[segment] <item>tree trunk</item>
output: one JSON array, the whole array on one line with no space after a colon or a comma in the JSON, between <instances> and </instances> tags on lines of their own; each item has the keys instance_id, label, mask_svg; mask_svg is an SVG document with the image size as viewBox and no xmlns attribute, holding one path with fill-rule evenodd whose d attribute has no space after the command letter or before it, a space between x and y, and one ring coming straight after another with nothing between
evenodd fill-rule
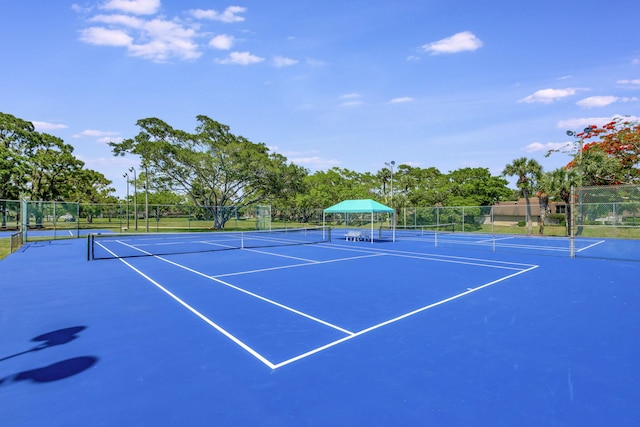
<instances>
[{"instance_id":1,"label":"tree trunk","mask_svg":"<svg viewBox=\"0 0 640 427\"><path fill-rule=\"evenodd\" d=\"M544 228L545 224L546 216L549 210L548 205L548 203L549 199L547 194L542 193L539 197L540 209L540 217L539 234L542 235L544 234Z\"/></svg>"},{"instance_id":2,"label":"tree trunk","mask_svg":"<svg viewBox=\"0 0 640 427\"><path fill-rule=\"evenodd\" d=\"M530 236L532 233L532 221L531 208L529 196L527 191L523 191L524 199L525 197L526 207L526 221L528 233Z\"/></svg>"},{"instance_id":3,"label":"tree trunk","mask_svg":"<svg viewBox=\"0 0 640 427\"><path fill-rule=\"evenodd\" d=\"M6 224L7 210L6 206L7 204L6 200L2 200L1 204L2 218L2 227L3 229L6 228Z\"/></svg>"}]
</instances>

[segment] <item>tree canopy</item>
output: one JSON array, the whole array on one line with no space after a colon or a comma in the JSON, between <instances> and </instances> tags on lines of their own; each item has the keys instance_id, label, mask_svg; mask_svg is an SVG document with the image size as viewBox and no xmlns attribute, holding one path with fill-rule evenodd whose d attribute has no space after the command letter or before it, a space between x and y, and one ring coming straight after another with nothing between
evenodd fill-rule
<instances>
[{"instance_id":1,"label":"tree canopy","mask_svg":"<svg viewBox=\"0 0 640 427\"><path fill-rule=\"evenodd\" d=\"M522 157L513 160L510 164L506 165L502 175L509 176L514 176L518 177L516 185L525 199L526 205L526 221L529 234L532 234L532 219L531 212L530 197L538 187L538 182L542 176L543 170L542 166L534 159L529 159Z\"/></svg>"},{"instance_id":2,"label":"tree canopy","mask_svg":"<svg viewBox=\"0 0 640 427\"><path fill-rule=\"evenodd\" d=\"M225 208L230 206L241 207L258 203L270 198L294 194L301 186L306 170L293 164L288 164L284 156L272 152L263 143L254 143L243 137L232 134L229 127L200 114L197 118L198 125L193 133L176 129L160 119L150 118L139 120L136 125L142 130L134 138L111 144L114 155L134 154L141 157L143 168L156 187L187 195L195 205L206 209L211 213L215 229L223 228L231 211Z\"/></svg>"},{"instance_id":3,"label":"tree canopy","mask_svg":"<svg viewBox=\"0 0 640 427\"><path fill-rule=\"evenodd\" d=\"M102 201L114 190L108 186L112 183L99 172L85 168L83 162L75 157L73 147L57 137L36 131L32 123L5 113L0 113L0 178L2 183L0 187L0 199L9 199L16 200L23 197L33 200L92 202Z\"/></svg>"},{"instance_id":4,"label":"tree canopy","mask_svg":"<svg viewBox=\"0 0 640 427\"><path fill-rule=\"evenodd\" d=\"M372 198L398 209L411 206L486 206L515 196L504 176L516 176L518 190L526 200L537 193L543 206L552 197L568 202L570 186L608 185L640 182L640 123L619 118L601 127L591 126L579 133L569 133L576 137L570 151L572 159L564 168L542 175L542 167L537 161L524 158L516 159L505 167L501 176L493 176L487 168L463 168L444 173L433 167L423 168L401 163L393 170L386 167L374 172L358 172L338 167L313 173L288 161L283 155L270 151L265 144L253 142L244 137L232 134L229 127L200 114L194 132L176 129L158 118L141 119L136 123L140 130L134 138L110 143L114 156L135 155L141 159L139 183L144 182L151 203L161 204L189 203L203 208L213 221L213 228L222 228L234 209L262 203L277 207L297 208L297 215L304 220L316 210L347 199ZM101 173L86 168L73 152L73 147L57 137L36 131L32 123L5 113L0 114L0 199L64 200L97 203L112 201L110 183Z\"/></svg>"},{"instance_id":5,"label":"tree canopy","mask_svg":"<svg viewBox=\"0 0 640 427\"><path fill-rule=\"evenodd\" d=\"M635 184L640 182L640 123L622 117L618 117L603 126L590 125L581 132L566 132L576 138L570 148L572 160L564 167L568 170L573 169L579 171L579 185L586 186L628 184ZM559 151L566 151L563 149L549 151L546 156Z\"/></svg>"}]
</instances>

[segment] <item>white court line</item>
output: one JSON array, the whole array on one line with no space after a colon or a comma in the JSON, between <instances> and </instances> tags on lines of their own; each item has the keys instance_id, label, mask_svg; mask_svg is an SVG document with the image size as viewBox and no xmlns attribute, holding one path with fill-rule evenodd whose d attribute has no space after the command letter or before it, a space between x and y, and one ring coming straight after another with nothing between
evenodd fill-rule
<instances>
[{"instance_id":1,"label":"white court line","mask_svg":"<svg viewBox=\"0 0 640 427\"><path fill-rule=\"evenodd\" d=\"M198 275L226 286L243 293L283 309L334 329L347 334L353 334L353 332L332 324L331 323L315 317L303 312L252 292L236 286L212 276L207 275L198 271L159 256L154 257L158 259Z\"/></svg>"},{"instance_id":2,"label":"white court line","mask_svg":"<svg viewBox=\"0 0 640 427\"><path fill-rule=\"evenodd\" d=\"M495 243L495 247L506 248L527 249L545 251L568 252L569 248L562 247L546 246L526 244L512 243L514 244L506 243ZM491 246L492 243L489 241L481 242L443 241L441 242L448 243L452 243L462 245L470 245L487 246Z\"/></svg>"},{"instance_id":3,"label":"white court line","mask_svg":"<svg viewBox=\"0 0 640 427\"><path fill-rule=\"evenodd\" d=\"M353 248L343 249L343 245L329 244L320 244L313 247L330 247L330 249L338 249L342 250L369 253L384 253L390 255L394 255L412 257L429 257L424 259L426 259L438 262L448 262L459 263L465 265L474 265L477 263L482 266L486 266L499 268L503 265L510 266L519 266L516 268L527 268L532 266L533 264L520 263L505 261L488 259L464 257L427 253L406 251L385 249L366 248L357 249Z\"/></svg>"},{"instance_id":4,"label":"white court line","mask_svg":"<svg viewBox=\"0 0 640 427\"><path fill-rule=\"evenodd\" d=\"M491 264L486 264L474 262L451 260L446 260L428 257L417 255L395 254L389 254L390 256L394 256L398 257L418 259L448 263L452 263L459 264L483 267L498 269L503 269L520 271L522 268L508 266L504 266Z\"/></svg>"},{"instance_id":5,"label":"white court line","mask_svg":"<svg viewBox=\"0 0 640 427\"><path fill-rule=\"evenodd\" d=\"M258 299L293 313L334 329L346 334L351 334L354 333L331 323L315 317L280 303L231 284L213 276L208 275L180 264L157 255L149 254L155 258L195 274L236 290L240 292ZM148 253L137 248L131 247L137 250ZM130 245L123 243L128 246Z\"/></svg>"},{"instance_id":6,"label":"white court line","mask_svg":"<svg viewBox=\"0 0 640 427\"><path fill-rule=\"evenodd\" d=\"M529 265L529 268L521 270L517 272L442 300L428 305L356 332L352 332L308 315L273 301L275 305L316 321L330 327L344 332L347 336L324 345L279 363L273 363L259 353L189 305L185 302L124 260L119 259L125 264L170 296L186 308L251 354L267 366L273 370L283 367L364 334L415 315L430 309L455 300L508 279L530 271L538 267L538 265ZM156 258L232 288L270 303L272 301L220 280L161 257L153 256ZM103 248L115 256L115 254L103 246ZM146 253L146 251L133 247L135 249Z\"/></svg>"},{"instance_id":7,"label":"white court line","mask_svg":"<svg viewBox=\"0 0 640 427\"><path fill-rule=\"evenodd\" d=\"M272 256L280 257L290 259L292 259L309 263L318 263L319 261L303 258L280 254L273 253L261 250L253 249L245 249L246 251L258 253L265 254Z\"/></svg>"},{"instance_id":8,"label":"white court line","mask_svg":"<svg viewBox=\"0 0 640 427\"><path fill-rule=\"evenodd\" d=\"M261 269L242 271L240 272L228 273L211 276L215 278L228 277L242 275L278 270L291 268L306 267L312 265L317 265L361 259L369 258L387 255L383 253L374 253L372 254L352 257L336 259L321 261L315 261L306 263L298 264L284 265L286 266L270 267ZM269 254L268 252L264 252L265 254ZM275 255L274 253L269 255Z\"/></svg>"},{"instance_id":9,"label":"white court line","mask_svg":"<svg viewBox=\"0 0 640 427\"><path fill-rule=\"evenodd\" d=\"M587 249L591 248L600 244L605 243L605 240L599 240L601 241L597 241L591 245L589 245L576 251L576 252L580 252Z\"/></svg>"},{"instance_id":10,"label":"white court line","mask_svg":"<svg viewBox=\"0 0 640 427\"><path fill-rule=\"evenodd\" d=\"M529 268L493 281L442 300L428 305L399 316L364 329L351 335L332 342L279 363L274 364L274 370L284 366L307 357L364 334L404 319L417 314L460 298L521 274L526 273L539 267L536 265Z\"/></svg>"},{"instance_id":11,"label":"white court line","mask_svg":"<svg viewBox=\"0 0 640 427\"><path fill-rule=\"evenodd\" d=\"M154 280L120 257L119 260L140 275L184 307L228 338L271 369L275 369L275 365L255 350L213 321L204 315ZM105 250L116 256L113 252L103 246Z\"/></svg>"}]
</instances>

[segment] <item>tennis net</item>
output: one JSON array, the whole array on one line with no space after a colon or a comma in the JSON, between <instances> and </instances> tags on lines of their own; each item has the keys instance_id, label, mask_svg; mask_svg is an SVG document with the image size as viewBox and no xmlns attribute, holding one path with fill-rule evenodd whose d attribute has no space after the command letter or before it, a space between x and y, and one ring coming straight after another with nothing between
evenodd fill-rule
<instances>
[{"instance_id":1,"label":"tennis net","mask_svg":"<svg viewBox=\"0 0 640 427\"><path fill-rule=\"evenodd\" d=\"M445 233L453 233L455 228L455 223L447 223L445 224L419 225L399 225L394 227L390 226L384 226L379 229L379 235L380 239L392 239L395 233L395 238L408 238L431 237L438 234Z\"/></svg>"},{"instance_id":2,"label":"tennis net","mask_svg":"<svg viewBox=\"0 0 640 427\"><path fill-rule=\"evenodd\" d=\"M224 250L258 248L310 244L327 242L331 241L331 231L329 227L311 227L309 228L294 228L271 230L227 232L215 231L207 232L171 233L137 234L119 233L101 234L89 234L88 239L88 259L92 260L192 253L220 251Z\"/></svg>"},{"instance_id":3,"label":"tennis net","mask_svg":"<svg viewBox=\"0 0 640 427\"><path fill-rule=\"evenodd\" d=\"M10 253L12 253L18 250L23 244L23 236L22 232L18 232L10 235Z\"/></svg>"}]
</instances>

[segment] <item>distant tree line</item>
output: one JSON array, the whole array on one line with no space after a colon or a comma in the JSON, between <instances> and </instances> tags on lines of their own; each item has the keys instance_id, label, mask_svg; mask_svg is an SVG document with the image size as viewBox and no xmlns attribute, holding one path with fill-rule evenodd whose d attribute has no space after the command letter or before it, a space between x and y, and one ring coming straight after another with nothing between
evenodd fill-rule
<instances>
[{"instance_id":1,"label":"distant tree line","mask_svg":"<svg viewBox=\"0 0 640 427\"><path fill-rule=\"evenodd\" d=\"M444 173L433 167L423 168L402 164L393 169L385 167L374 173L337 168L311 173L306 169L290 162L280 154L270 151L264 143L255 143L231 132L228 126L201 115L194 132L176 129L158 118L141 119L136 124L141 129L135 137L110 144L115 156L137 155L141 162L137 186L148 185L149 201L158 204L188 203L209 211L216 229L223 228L231 210L223 208L231 206L241 207L261 203L281 207L295 207L300 218L308 217L312 212L347 199L371 198L396 208L415 206L484 206L524 196L527 202L527 225L532 232L530 198L537 197L544 210L550 198L570 202L570 187L589 185L636 184L640 179L640 123L619 118L601 127L591 126L578 133L568 132L576 141L564 151L571 159L566 166L546 173L536 159L518 158L505 167L501 175L494 177L486 167L464 168ZM112 195L111 182L98 172L84 168L84 163L73 156L73 148L56 137L35 131L31 123L0 112L0 176L2 180L0 199L16 199L20 197L45 200L59 200L101 203L117 201ZM517 190L509 189L506 177L515 177Z\"/></svg>"}]
</instances>

